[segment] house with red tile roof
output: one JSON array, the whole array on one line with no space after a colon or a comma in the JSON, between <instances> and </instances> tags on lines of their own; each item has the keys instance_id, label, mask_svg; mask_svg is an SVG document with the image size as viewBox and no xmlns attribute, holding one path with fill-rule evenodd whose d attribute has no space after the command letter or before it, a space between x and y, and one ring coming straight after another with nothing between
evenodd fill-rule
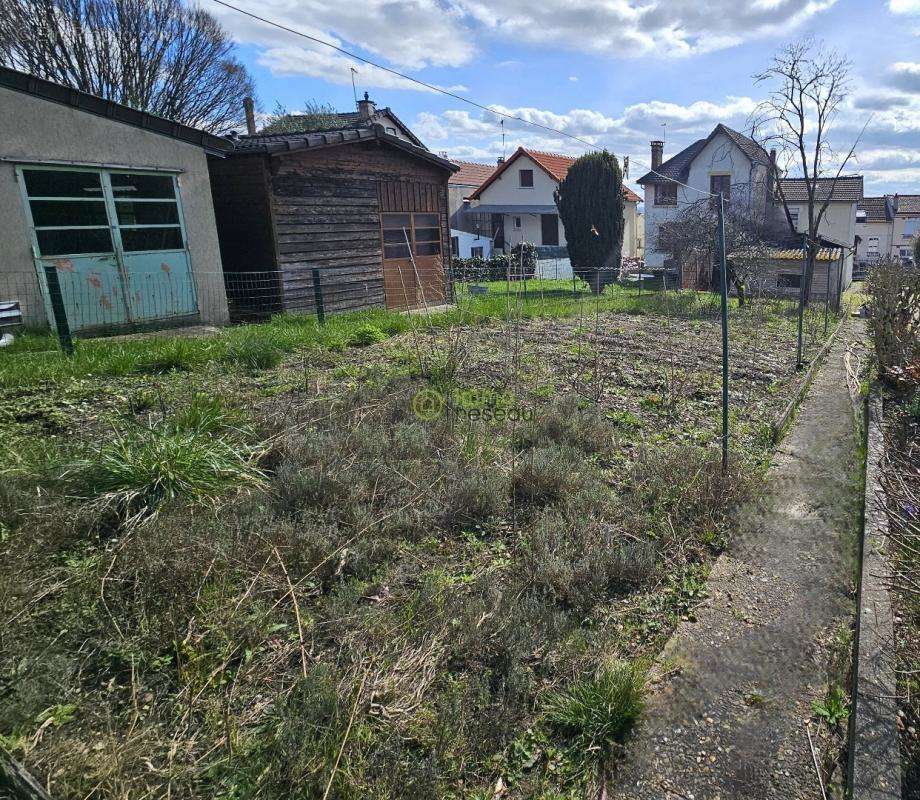
<instances>
[{"instance_id":1,"label":"house with red tile roof","mask_svg":"<svg viewBox=\"0 0 920 800\"><path fill-rule=\"evenodd\" d=\"M508 249L523 241L540 246L565 246L564 231L555 206L554 193L576 159L570 156L543 152L520 147L502 163L469 195L471 212L491 215L492 227L500 234L496 238ZM638 229L638 204L642 199L633 191L624 185L623 190L625 202L624 215L625 225L622 255L626 257L636 257L638 242L642 237Z\"/></svg>"}]
</instances>

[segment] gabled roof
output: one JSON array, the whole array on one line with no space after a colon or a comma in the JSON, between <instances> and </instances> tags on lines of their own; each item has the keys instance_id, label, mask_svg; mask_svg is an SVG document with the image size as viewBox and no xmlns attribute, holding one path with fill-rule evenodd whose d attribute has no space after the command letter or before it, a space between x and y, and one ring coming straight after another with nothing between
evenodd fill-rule
<instances>
[{"instance_id":1,"label":"gabled roof","mask_svg":"<svg viewBox=\"0 0 920 800\"><path fill-rule=\"evenodd\" d=\"M566 176L569 169L577 159L573 157L528 149L520 146L507 160L497 167L491 175L470 195L470 199L479 199L483 191L503 174L511 165L514 161L523 156L529 157L535 163L550 177L557 182L561 182ZM641 198L624 184L623 189L624 199L628 202L641 202Z\"/></svg>"},{"instance_id":2,"label":"gabled roof","mask_svg":"<svg viewBox=\"0 0 920 800\"><path fill-rule=\"evenodd\" d=\"M865 223L879 223L890 222L893 216L893 206L890 198L885 195L880 197L865 197L857 203L857 207L858 211L865 212Z\"/></svg>"},{"instance_id":3,"label":"gabled roof","mask_svg":"<svg viewBox=\"0 0 920 800\"><path fill-rule=\"evenodd\" d=\"M81 111L110 119L114 121L192 144L218 154L231 148L226 139L110 100L9 68L0 66L0 86L27 94L51 102L62 104Z\"/></svg>"},{"instance_id":4,"label":"gabled roof","mask_svg":"<svg viewBox=\"0 0 920 800\"><path fill-rule=\"evenodd\" d=\"M477 187L490 177L493 172L497 169L497 165L463 161L458 160L453 162L459 166L459 170L450 177L449 183L453 185L461 185Z\"/></svg>"},{"instance_id":5,"label":"gabled roof","mask_svg":"<svg viewBox=\"0 0 920 800\"><path fill-rule=\"evenodd\" d=\"M231 156L260 153L276 156L307 149L316 150L365 142L379 141L453 172L457 170L457 166L451 162L436 155L425 148L414 145L398 137L384 132L382 126L376 124L370 127L333 129L301 133L285 133L237 137L233 140L234 150L227 154Z\"/></svg>"},{"instance_id":6,"label":"gabled roof","mask_svg":"<svg viewBox=\"0 0 920 800\"><path fill-rule=\"evenodd\" d=\"M684 183L688 180L690 165L703 148L719 134L724 135L738 147L752 163L770 166L770 156L755 140L727 126L719 123L707 137L696 141L664 162L654 173L650 171L637 180L640 185L662 183L677 181Z\"/></svg>"},{"instance_id":7,"label":"gabled roof","mask_svg":"<svg viewBox=\"0 0 920 800\"><path fill-rule=\"evenodd\" d=\"M897 216L908 216L920 215L920 195L895 195L894 202Z\"/></svg>"},{"instance_id":8,"label":"gabled roof","mask_svg":"<svg viewBox=\"0 0 920 800\"><path fill-rule=\"evenodd\" d=\"M359 111L345 112L336 112L330 115L332 123L328 129L342 130L368 128L375 124L382 124L383 115L389 116L394 122L397 128L416 146L424 148L425 146L415 135L397 116L388 106L380 109L376 109L369 117L363 119ZM290 114L289 118L292 122L311 119L306 115ZM304 124L304 130L297 132L302 134L313 132Z\"/></svg>"},{"instance_id":9,"label":"gabled roof","mask_svg":"<svg viewBox=\"0 0 920 800\"><path fill-rule=\"evenodd\" d=\"M858 202L863 199L863 176L842 176L838 178L818 178L815 189L816 200L823 202L830 196L831 201L850 202ZM789 202L807 202L808 198L807 180L803 178L788 178L779 180L779 187L785 200Z\"/></svg>"}]
</instances>

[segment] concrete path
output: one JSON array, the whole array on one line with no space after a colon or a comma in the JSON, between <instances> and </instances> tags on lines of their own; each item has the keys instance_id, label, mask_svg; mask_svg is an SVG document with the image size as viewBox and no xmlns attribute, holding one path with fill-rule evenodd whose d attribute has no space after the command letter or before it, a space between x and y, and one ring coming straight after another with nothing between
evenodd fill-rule
<instances>
[{"instance_id":1,"label":"concrete path","mask_svg":"<svg viewBox=\"0 0 920 800\"><path fill-rule=\"evenodd\" d=\"M741 514L733 547L719 558L710 576L710 597L697 613L697 622L682 622L664 651L664 665L675 673L655 690L617 775L610 797L664 800L747 800L821 797L805 727L814 700L824 695L827 676L827 644L836 627L853 613L852 584L854 565L851 555L855 533L853 476L857 445L843 359L848 331L842 331L819 371L787 437L781 443L768 473L765 498ZM849 336L862 329L851 324Z\"/></svg>"}]
</instances>

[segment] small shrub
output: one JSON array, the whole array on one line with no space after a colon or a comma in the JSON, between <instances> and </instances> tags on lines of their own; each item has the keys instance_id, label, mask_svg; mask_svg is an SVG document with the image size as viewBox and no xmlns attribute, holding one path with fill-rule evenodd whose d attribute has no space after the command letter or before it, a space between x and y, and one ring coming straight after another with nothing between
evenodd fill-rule
<instances>
[{"instance_id":1,"label":"small shrub","mask_svg":"<svg viewBox=\"0 0 920 800\"><path fill-rule=\"evenodd\" d=\"M579 680L565 690L551 692L545 697L543 705L546 722L569 738L571 750L587 755L591 753L609 754L613 745L622 744L644 708L646 672L640 665L624 661L612 661L601 668L596 676Z\"/></svg>"},{"instance_id":2,"label":"small shrub","mask_svg":"<svg viewBox=\"0 0 920 800\"><path fill-rule=\"evenodd\" d=\"M377 326L370 324L363 324L358 327L349 333L345 339L347 346L356 347L363 347L378 343L387 339L387 335Z\"/></svg>"},{"instance_id":3,"label":"small shrub","mask_svg":"<svg viewBox=\"0 0 920 800\"><path fill-rule=\"evenodd\" d=\"M603 452L610 447L613 440L613 425L594 409L579 409L575 397L570 395L555 403L518 434L516 444L519 449L523 449L549 443L568 446L590 454Z\"/></svg>"},{"instance_id":4,"label":"small shrub","mask_svg":"<svg viewBox=\"0 0 920 800\"><path fill-rule=\"evenodd\" d=\"M486 467L475 470L469 467L458 472L448 484L444 501L444 521L446 526L454 528L484 522L506 511L509 486L507 476L497 469Z\"/></svg>"},{"instance_id":5,"label":"small shrub","mask_svg":"<svg viewBox=\"0 0 920 800\"><path fill-rule=\"evenodd\" d=\"M177 431L164 426L118 433L88 457L73 462L64 470L64 478L76 496L91 500L102 508L116 510L130 521L139 521L156 515L164 504L179 498L195 501L215 501L221 493L262 484L263 475L255 465L258 453L255 449L228 442L214 435L193 431Z\"/></svg>"},{"instance_id":6,"label":"small shrub","mask_svg":"<svg viewBox=\"0 0 920 800\"><path fill-rule=\"evenodd\" d=\"M551 446L532 450L528 455L518 460L512 479L512 494L515 500L528 504L542 505L559 501L565 493L575 487L578 477L574 470L578 459L570 447Z\"/></svg>"},{"instance_id":7,"label":"small shrub","mask_svg":"<svg viewBox=\"0 0 920 800\"><path fill-rule=\"evenodd\" d=\"M219 433L231 430L248 432L243 415L238 410L229 408L220 397L201 392L197 392L179 409L170 416L169 424L176 432Z\"/></svg>"}]
</instances>

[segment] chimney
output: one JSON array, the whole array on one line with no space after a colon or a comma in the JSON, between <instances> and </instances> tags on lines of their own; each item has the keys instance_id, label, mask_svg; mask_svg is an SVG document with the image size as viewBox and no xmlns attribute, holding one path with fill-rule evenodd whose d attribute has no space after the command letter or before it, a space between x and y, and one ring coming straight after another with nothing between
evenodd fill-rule
<instances>
[{"instance_id":1,"label":"chimney","mask_svg":"<svg viewBox=\"0 0 920 800\"><path fill-rule=\"evenodd\" d=\"M505 159L504 156L498 156L496 162L498 166L500 166L504 163Z\"/></svg>"},{"instance_id":2,"label":"chimney","mask_svg":"<svg viewBox=\"0 0 920 800\"><path fill-rule=\"evenodd\" d=\"M252 136L256 134L256 130L254 114L254 103L252 97L245 97L243 102L245 114L247 131L248 135Z\"/></svg>"},{"instance_id":3,"label":"chimney","mask_svg":"<svg viewBox=\"0 0 920 800\"><path fill-rule=\"evenodd\" d=\"M367 120L371 118L375 112L376 108L375 102L370 99L367 91L365 91L363 99L357 102L357 109L361 120Z\"/></svg>"},{"instance_id":4,"label":"chimney","mask_svg":"<svg viewBox=\"0 0 920 800\"><path fill-rule=\"evenodd\" d=\"M663 160L663 152L664 142L659 140L651 141L651 169L654 171L659 169Z\"/></svg>"}]
</instances>

